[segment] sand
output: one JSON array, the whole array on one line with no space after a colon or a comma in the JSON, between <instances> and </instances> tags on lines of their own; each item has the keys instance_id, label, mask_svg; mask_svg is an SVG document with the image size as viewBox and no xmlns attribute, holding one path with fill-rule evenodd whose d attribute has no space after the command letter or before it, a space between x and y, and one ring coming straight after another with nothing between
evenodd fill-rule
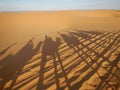
<instances>
[{"instance_id":1,"label":"sand","mask_svg":"<svg viewBox=\"0 0 120 90\"><path fill-rule=\"evenodd\" d=\"M0 90L119 90L120 88L120 10L105 10L81 11L75 10L77 11L62 11L40 12L0 12Z\"/></svg>"}]
</instances>

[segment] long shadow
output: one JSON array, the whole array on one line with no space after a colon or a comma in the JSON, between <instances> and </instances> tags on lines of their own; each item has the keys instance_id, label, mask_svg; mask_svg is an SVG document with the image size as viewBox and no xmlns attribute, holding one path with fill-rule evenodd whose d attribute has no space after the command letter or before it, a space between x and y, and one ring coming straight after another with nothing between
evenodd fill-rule
<instances>
[{"instance_id":1,"label":"long shadow","mask_svg":"<svg viewBox=\"0 0 120 90\"><path fill-rule=\"evenodd\" d=\"M50 49L50 52L47 54L46 54L45 58L46 56L46 62L48 62L48 60L47 56L51 56L54 57L50 59L52 59L54 64L53 63L52 69L54 66L55 72L54 70L55 74L55 78L54 76L50 81L53 79L55 79L55 81L57 89L57 90L62 89L66 88L64 87L60 88L60 84L58 84L56 83L59 83L59 79L60 73L58 75L57 71L58 73L58 68L57 67L59 60L58 62L56 58L57 56L60 61L62 59L59 59L60 56L55 54L57 54L57 52L54 52L54 55L51 51ZM57 38L55 43L50 37L47 37L47 40L51 42L53 44L47 44L51 46L49 47L53 47L53 45L55 49L56 47L56 45L58 50L58 46L60 45L60 40L58 39ZM109 37L111 37L115 35L111 35L109 36L105 37L107 38L101 39L102 43L96 43L95 43L96 45L95 46L95 48L94 47L91 47L95 49L97 48L96 47L102 46L101 45L101 44L105 43L103 41ZM49 84L45 85L42 84L43 88L43 90L49 88L52 84L53 86L54 82L50 82ZM95 70L96 72L90 73L90 77L88 74L87 78L88 77L86 80L90 78L91 74L93 75L93 74L97 72L97 70L98 70L101 65L99 66L99 62L98 65L99 67L97 68L95 68ZM63 69L65 68L65 65L63 66L64 68L62 69L66 72L64 73L69 73L67 72L72 68L76 67L75 66L71 67L70 66L68 71L67 71L68 67L67 69ZM80 76L77 76L73 78L68 80L68 84L69 83L74 80L78 78ZM87 45L83 45L84 48L86 47L87 48L90 50L88 51L94 52L93 49L89 49L91 48L87 47ZM43 74L50 70L50 69L49 67L46 71L46 69L44 66L44 70ZM95 41L101 38L102 37L97 38L96 40L92 41L90 41L91 43L97 42ZM102 57L105 59L106 59L108 58L104 58L104 56L103 55L99 55L97 56ZM95 61L93 62L90 62L92 66L94 62L98 61L96 60L92 60ZM73 36L71 36L65 35L71 38L73 38ZM73 44L73 46L76 46L78 44ZM89 56L90 58L90 56L86 54L88 58ZM45 79L47 78L43 78L43 82L44 80ZM91 66L87 65L89 69L89 67ZM78 52L77 50L75 53ZM41 89L40 87L38 90ZM73 62L75 60L74 58ZM81 44L83 43L78 43ZM82 49L83 49L83 48L79 48ZM86 52L81 52L84 53ZM53 54L49 54L50 53L51 53ZM79 56L80 57L83 55ZM81 63L76 63L79 64ZM40 85L39 83L38 86ZM111 43L110 41L109 43ZM98 45L96 44L98 44L100 45ZM108 47L107 45L106 47ZM51 76L50 74L49 76ZM64 74L63 76L65 76ZM49 39L51 40L48 40ZM85 58L84 59L85 61Z\"/></svg>"},{"instance_id":2,"label":"long shadow","mask_svg":"<svg viewBox=\"0 0 120 90\"><path fill-rule=\"evenodd\" d=\"M45 90L44 80L44 76L45 70L44 71L45 67L45 66L47 62L47 56L51 55L49 56L53 55L53 57L56 51L54 47L54 44L52 40L51 41L51 37L50 39L46 34L45 39L42 49L42 56L41 57L42 61L41 59L40 70L40 74L38 83L37 90ZM58 84L59 84L59 83L58 82Z\"/></svg>"},{"instance_id":3,"label":"long shadow","mask_svg":"<svg viewBox=\"0 0 120 90\"><path fill-rule=\"evenodd\" d=\"M97 43L97 45L96 44L94 50L95 49L98 48L96 46L98 45L101 46L101 44L105 43L104 42L100 43ZM73 66L77 66L78 65L82 62L80 61L76 61L78 62L77 65L76 64ZM83 45L85 47L81 48L80 49L80 50L83 49L88 46L86 45L87 46ZM83 52L83 54L86 54L88 51L89 53L88 49L87 51ZM80 57L78 57L73 60L74 61L78 58ZM69 64L72 63L70 60ZM100 37L101 39L103 35ZM70 66L69 69L70 70L71 70ZM78 52L79 50L75 51ZM96 40L92 41L95 42L95 41ZM90 51L91 51L91 50L90 49ZM73 54L74 56L74 53ZM81 56L82 56L82 55L81 54ZM86 56L87 56L88 55L86 55ZM69 57L70 57L70 56L69 55ZM92 59L91 58L91 60L92 60ZM95 61L94 60L94 62L95 62ZM68 64L67 63L67 65L68 65ZM65 64L65 66L66 66L66 65ZM89 69L89 66L88 67ZM98 39L99 39L99 38L98 38Z\"/></svg>"},{"instance_id":4,"label":"long shadow","mask_svg":"<svg viewBox=\"0 0 120 90\"><path fill-rule=\"evenodd\" d=\"M68 40L72 40L72 41L76 43L74 44L72 44L71 41L67 43L71 46L70 47L78 45L77 44L75 41L76 37L73 41L72 38L73 40L73 36L71 39ZM67 35L64 37L69 37ZM98 41L99 38L101 37L97 38ZM91 42L94 43L94 42L95 41ZM105 36L104 34L103 36ZM96 44L98 44L97 42ZM85 45L84 47L86 47ZM107 37L106 36L106 38L107 38ZM88 49L89 49L89 48L88 47ZM90 51L91 51L91 50L90 49ZM102 56L101 55L101 57L102 57Z\"/></svg>"},{"instance_id":5,"label":"long shadow","mask_svg":"<svg viewBox=\"0 0 120 90\"><path fill-rule=\"evenodd\" d=\"M42 58L40 66L40 74L38 83L37 90L47 90L45 89L49 87L47 86L51 85L51 83L54 83L52 82L48 85L44 85L45 76L44 76L46 69L45 71L45 66L47 62L47 58L48 60L47 56L51 56L53 59L54 73L55 79L54 77L55 81L56 89L59 90L61 89L60 84L60 79L59 81L60 78L58 73L58 69L57 65L59 65L57 64L58 62L60 66L62 70L63 76L64 76L67 87L70 88L70 84L69 84L67 75L64 69L63 62L62 64L61 58L58 51L58 48L61 43L60 40L60 38L56 38L56 41L53 41L51 37L48 37L46 34L44 44L42 50Z\"/></svg>"},{"instance_id":6,"label":"long shadow","mask_svg":"<svg viewBox=\"0 0 120 90\"><path fill-rule=\"evenodd\" d=\"M95 56L99 56L99 52L98 54L95 50L100 47L101 47L106 43L106 39L108 39L108 37L112 36L111 37L115 35L113 33L113 35L109 35L95 39L94 41L89 40L91 39L85 41L90 41L90 43L86 45L84 45L81 41L80 44L81 46L82 44L83 48L80 48L77 52L80 50L83 50L84 48L87 49L87 52L82 51L82 52L87 54L85 55L87 56L92 60L91 64L94 64L92 63L93 62L95 63L97 61L93 61L92 59L90 55L87 55L88 52L93 53L94 53ZM94 47L90 48L91 47L87 47L91 44L95 43L93 44L95 44ZM83 70L84 72L85 68L88 69L89 67L88 65L87 67L83 68L82 72ZM97 40L102 40L100 42L96 43ZM105 56L104 58L106 59ZM102 39L103 37L104 39ZM71 33L70 32L70 34L71 34ZM82 38L83 38L83 37L82 36ZM105 37L106 37L107 38L105 38ZM109 41L109 43L110 43L110 42ZM105 46L104 47L105 49Z\"/></svg>"},{"instance_id":7,"label":"long shadow","mask_svg":"<svg viewBox=\"0 0 120 90\"><path fill-rule=\"evenodd\" d=\"M101 65L105 60L104 58L103 60L99 61L99 63L95 69L86 76L83 78L77 83L71 88L74 88L79 89L85 81L89 79L96 71L97 73L97 71ZM95 61L98 61L103 55L104 57L104 55L114 44L118 38L119 37L116 37L113 42L109 44L109 46L104 49L100 54L100 55L95 58Z\"/></svg>"},{"instance_id":8,"label":"long shadow","mask_svg":"<svg viewBox=\"0 0 120 90\"><path fill-rule=\"evenodd\" d=\"M76 37L76 40L75 37L71 36L68 36L64 34L59 33L64 40L66 43L67 41L68 46L73 48L74 52L75 50L74 46L75 48L76 46L79 50L79 48L78 44L81 44L77 42L79 42ZM93 69L92 67L92 71L93 70L88 76L87 74L86 78L84 78L79 82L75 84L72 88L72 89L76 89L74 88L79 89L83 83L84 82L90 78L96 71L97 73L97 71L101 65L102 63L103 61L104 63L104 60L100 62L94 70ZM93 61L96 61L100 59L100 58L104 56L104 55L108 50L108 49L114 45L115 42L116 44L115 40L116 41L118 37L118 35L113 42L107 47L106 46L106 50L105 48L99 55L98 54L95 60ZM88 38L86 36L83 38ZM91 48L87 48L88 50ZM87 65L90 67L88 63ZM78 55L80 56L79 52ZM85 62L87 63L86 60ZM86 47L85 45L84 47ZM91 43L92 43L92 42L91 41ZM80 47L80 49L81 49L81 48ZM90 51L91 51L91 50L90 49Z\"/></svg>"},{"instance_id":9,"label":"long shadow","mask_svg":"<svg viewBox=\"0 0 120 90\"><path fill-rule=\"evenodd\" d=\"M86 32L83 31L79 33L77 32L69 32L69 34L68 35L60 33L59 33L67 45L64 47L69 46L69 49L73 49L73 52L75 52L71 55L77 54L77 56L69 62L66 64L63 64L66 58L69 58L73 56L70 56L63 59L61 59L61 52L65 52L63 51L59 52L59 46L61 45L61 41L60 38L56 38L56 39L54 42L51 37L45 36L45 40L43 45L42 50L41 62L33 65L29 68L25 70L23 70L24 67L30 60L39 50L42 44L40 41L37 46L34 49L33 46L32 38L18 53L14 54L16 55L10 54L2 60L1 59L0 66L0 78L2 79L0 82L0 90L1 90L4 88L5 84L11 80L12 80L12 82L9 88L5 89L7 90L11 90L15 86L17 78L20 77L18 76L27 72L27 70L37 67L40 65L40 70L39 74L38 71L34 76L30 75L26 78L22 79L19 83L24 82L21 84L16 88L14 89L19 89L31 81L39 77L39 80L37 84L37 90L44 90L48 89L51 85L55 84L57 90L63 90L67 87L69 90L73 90L73 89L77 90L82 86L84 82L90 78L90 77L96 73L99 74L98 75L100 78L99 73L98 73L97 72L102 65L102 64L106 59L109 59L109 57L111 54L111 52L108 56L108 58L104 56L110 48L112 48L115 44L115 42L117 46L118 40L118 36L116 36L112 39L109 39L110 38L108 37L112 37L116 34L110 35L108 35L112 33L109 33L103 34L95 32ZM109 77L109 78L104 79L100 79L102 80L97 89L100 90L104 88L107 84L109 88L110 87L111 87L109 83L108 84L109 79L114 77L118 70L118 67L116 67L116 65L119 61L119 54L118 57L112 62L111 63L111 68L107 71L110 72L105 75ZM83 67L80 71L87 73L83 78L80 78L80 74L74 77L68 78L67 74L73 69L81 64L81 62L84 62L85 63L85 67ZM52 69L54 69L54 73L47 75L47 79L48 77L50 78L50 82L44 83L46 76L44 75ZM102 47L102 44L105 49L98 53L95 51L97 48ZM49 59L50 60L53 62L53 65L49 67L46 68L46 64L47 64ZM109 45L104 46L105 41L103 40L108 39L110 40ZM3 50L1 55L5 54L7 51L12 45L7 48ZM75 85L71 86L71 83L78 79L79 81L74 84ZM93 60L92 55L92 54L89 53L94 53L96 56ZM59 79L64 78L64 82L61 83ZM92 47L89 47L90 44L96 44ZM89 41L88 45L83 43L87 41ZM36 86L34 85L29 88L30 89L31 89ZM91 61L87 61L87 58L90 58ZM94 68L93 66L94 63L97 63ZM87 72L88 69L91 69L90 72ZM64 86L60 85L62 84L65 83L65 85ZM114 72L113 69L115 68L117 68ZM84 49L87 49L87 51L82 50ZM94 40L90 40L93 38L95 38ZM99 40L102 42L97 42ZM72 63L72 65L70 65L68 64ZM102 88L100 89L99 88L100 86ZM79 53L82 52L82 54ZM103 58L102 59L102 60L99 59ZM72 62L71 62L72 60L74 61ZM68 67L67 65L68 65L70 66ZM107 81L107 82L104 81L108 80ZM113 66L112 64L113 62Z\"/></svg>"},{"instance_id":10,"label":"long shadow","mask_svg":"<svg viewBox=\"0 0 120 90\"><path fill-rule=\"evenodd\" d=\"M39 50L41 46L42 42L39 42L35 48L33 48L33 41L32 43L33 38L27 42L27 44L22 47L15 55L11 54L10 54L2 60L1 61L0 66L1 64L0 73L0 78L2 79L0 83L0 90L2 90L7 82L10 80L12 80L11 85L10 83L10 87L9 87L5 90L11 90L14 86L19 75L22 71L22 70L27 63Z\"/></svg>"}]
</instances>

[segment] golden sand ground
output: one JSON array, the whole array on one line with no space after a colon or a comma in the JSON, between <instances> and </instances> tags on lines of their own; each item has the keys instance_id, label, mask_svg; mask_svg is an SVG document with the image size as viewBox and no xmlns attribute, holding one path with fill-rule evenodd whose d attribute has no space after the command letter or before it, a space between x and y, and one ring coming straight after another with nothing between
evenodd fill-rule
<instances>
[{"instance_id":1,"label":"golden sand ground","mask_svg":"<svg viewBox=\"0 0 120 90\"><path fill-rule=\"evenodd\" d=\"M120 90L120 11L112 11L102 10L100 11L69 11L47 12L18 12L10 13L8 12L4 13L0 12L0 90L43 90Z\"/></svg>"}]
</instances>

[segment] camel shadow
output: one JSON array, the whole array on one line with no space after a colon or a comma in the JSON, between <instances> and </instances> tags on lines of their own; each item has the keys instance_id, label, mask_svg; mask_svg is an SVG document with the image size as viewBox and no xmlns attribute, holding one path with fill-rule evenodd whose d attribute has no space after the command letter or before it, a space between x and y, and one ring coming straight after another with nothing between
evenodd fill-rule
<instances>
[{"instance_id":1,"label":"camel shadow","mask_svg":"<svg viewBox=\"0 0 120 90\"><path fill-rule=\"evenodd\" d=\"M28 43L24 45L15 55L11 54L10 54L7 56L2 60L1 59L0 66L1 66L0 71L0 77L2 80L0 82L0 90L2 90L7 82L10 80L12 80L11 84L9 85L11 86L6 89L11 90L15 84L17 79L19 75L22 71L22 70L27 63L39 50L42 44L42 42L39 42L35 48L33 48L34 44L33 46L33 41L31 41L35 38L33 38L27 42ZM7 49L4 51L5 52Z\"/></svg>"}]
</instances>

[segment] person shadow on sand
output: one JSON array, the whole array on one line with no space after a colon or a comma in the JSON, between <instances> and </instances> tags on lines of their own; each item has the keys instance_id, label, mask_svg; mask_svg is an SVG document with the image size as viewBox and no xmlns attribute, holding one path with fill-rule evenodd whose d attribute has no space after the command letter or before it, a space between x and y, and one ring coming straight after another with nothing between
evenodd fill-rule
<instances>
[{"instance_id":1,"label":"person shadow on sand","mask_svg":"<svg viewBox=\"0 0 120 90\"><path fill-rule=\"evenodd\" d=\"M46 34L45 39L42 50L42 60L40 66L40 74L38 83L37 90L45 90L54 83L56 85L56 89L58 90L58 89L60 90L61 86L60 88L60 84L59 77L60 79L60 74L58 74L58 70L57 65L59 64L61 68L62 72L63 75L66 81L68 87L70 87L69 82L68 84L68 79L65 71L63 65L60 55L58 51L59 47L61 44L61 40L60 38L56 38L56 39L54 42L50 36L49 38ZM50 81L48 84L44 84L45 77L44 75L46 70L44 69L46 69L45 66L47 62L48 58L48 56L53 58L50 60L53 60L54 73L55 77L54 80L51 80L54 81L55 79L55 82L52 82Z\"/></svg>"},{"instance_id":2,"label":"person shadow on sand","mask_svg":"<svg viewBox=\"0 0 120 90\"><path fill-rule=\"evenodd\" d=\"M7 82L11 80L12 80L12 83L9 85L11 86L4 90L11 90L15 84L17 79L19 75L22 71L22 70L27 63L39 50L41 46L42 42L39 42L35 48L33 48L34 44L33 46L33 37L32 39L28 41L26 45L21 48L15 55L11 54L10 54L2 60L1 59L0 66L1 66L0 69L0 74L1 72L0 77L1 78L0 85L0 90L2 90Z\"/></svg>"},{"instance_id":3,"label":"person shadow on sand","mask_svg":"<svg viewBox=\"0 0 120 90\"><path fill-rule=\"evenodd\" d=\"M56 62L55 59L57 54L57 56L60 60L60 57L58 51L58 47L59 47L61 43L60 38L56 38L56 41L53 41L51 37L48 37L46 34L45 39L42 49L42 60L40 66L40 74L38 84L37 90L45 90L45 85L43 84L44 80L44 76L45 70L44 72L45 67L48 57L48 56L54 59L54 62Z\"/></svg>"}]
</instances>

